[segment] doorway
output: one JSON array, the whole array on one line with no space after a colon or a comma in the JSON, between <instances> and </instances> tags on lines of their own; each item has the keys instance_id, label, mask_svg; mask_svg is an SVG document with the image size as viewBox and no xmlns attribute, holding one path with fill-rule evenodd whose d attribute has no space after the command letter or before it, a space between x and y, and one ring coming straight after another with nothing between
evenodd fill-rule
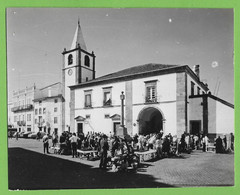
<instances>
[{"instance_id":1,"label":"doorway","mask_svg":"<svg viewBox=\"0 0 240 195\"><path fill-rule=\"evenodd\" d=\"M117 135L117 132L120 126L120 122L114 122L113 125L113 134L114 136Z\"/></svg>"},{"instance_id":2,"label":"doorway","mask_svg":"<svg viewBox=\"0 0 240 195\"><path fill-rule=\"evenodd\" d=\"M139 127L139 134L142 135L147 135L151 133L159 133L161 129L162 131L163 129L163 118L162 114L157 108L151 107L147 107L139 113L138 121Z\"/></svg>"},{"instance_id":3,"label":"doorway","mask_svg":"<svg viewBox=\"0 0 240 195\"><path fill-rule=\"evenodd\" d=\"M77 123L77 133L79 136L80 132L82 135L83 131L83 123Z\"/></svg>"},{"instance_id":4,"label":"doorway","mask_svg":"<svg viewBox=\"0 0 240 195\"><path fill-rule=\"evenodd\" d=\"M199 135L201 131L201 120L190 120L190 134L195 135Z\"/></svg>"}]
</instances>

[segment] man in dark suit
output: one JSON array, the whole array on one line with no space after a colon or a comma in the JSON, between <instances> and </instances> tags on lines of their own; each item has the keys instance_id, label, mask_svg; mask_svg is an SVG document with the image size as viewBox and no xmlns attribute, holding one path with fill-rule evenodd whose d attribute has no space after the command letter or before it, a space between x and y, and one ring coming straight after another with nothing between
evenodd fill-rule
<instances>
[{"instance_id":1,"label":"man in dark suit","mask_svg":"<svg viewBox=\"0 0 240 195\"><path fill-rule=\"evenodd\" d=\"M109 148L109 146L107 140L107 136L105 135L103 135L101 140L100 141L100 163L99 168L102 169L106 169L107 163L107 152Z\"/></svg>"}]
</instances>

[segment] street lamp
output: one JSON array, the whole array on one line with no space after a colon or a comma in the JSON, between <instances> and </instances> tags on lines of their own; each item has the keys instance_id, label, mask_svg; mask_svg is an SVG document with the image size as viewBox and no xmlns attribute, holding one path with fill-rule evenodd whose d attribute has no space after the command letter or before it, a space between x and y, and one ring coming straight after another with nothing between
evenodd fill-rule
<instances>
[{"instance_id":1,"label":"street lamp","mask_svg":"<svg viewBox=\"0 0 240 195\"><path fill-rule=\"evenodd\" d=\"M121 126L124 127L124 104L125 96L123 91L122 91L120 96L121 102Z\"/></svg>"},{"instance_id":2,"label":"street lamp","mask_svg":"<svg viewBox=\"0 0 240 195\"><path fill-rule=\"evenodd\" d=\"M117 132L117 135L123 137L125 137L127 134L127 130L124 126L124 104L125 96L123 91L122 91L120 96L121 102L121 124Z\"/></svg>"}]
</instances>

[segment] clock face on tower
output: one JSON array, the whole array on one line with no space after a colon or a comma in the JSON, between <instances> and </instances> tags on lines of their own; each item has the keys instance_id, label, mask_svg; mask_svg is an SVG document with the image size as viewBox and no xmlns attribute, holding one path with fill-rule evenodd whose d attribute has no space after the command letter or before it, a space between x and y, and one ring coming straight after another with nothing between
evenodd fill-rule
<instances>
[{"instance_id":1,"label":"clock face on tower","mask_svg":"<svg viewBox=\"0 0 240 195\"><path fill-rule=\"evenodd\" d=\"M73 72L72 69L69 69L68 71L68 75L71 76Z\"/></svg>"}]
</instances>

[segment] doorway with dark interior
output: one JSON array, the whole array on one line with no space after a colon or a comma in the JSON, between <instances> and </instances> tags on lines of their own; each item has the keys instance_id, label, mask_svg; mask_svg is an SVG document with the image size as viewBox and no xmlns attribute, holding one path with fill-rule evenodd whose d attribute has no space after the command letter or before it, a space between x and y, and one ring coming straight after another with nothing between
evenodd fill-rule
<instances>
[{"instance_id":1,"label":"doorway with dark interior","mask_svg":"<svg viewBox=\"0 0 240 195\"><path fill-rule=\"evenodd\" d=\"M162 129L163 131L163 123L164 119L162 114L159 109L158 109L154 107L148 107L144 109L139 113L138 119L139 131L140 136L141 135L147 135L153 133L159 133Z\"/></svg>"}]
</instances>

